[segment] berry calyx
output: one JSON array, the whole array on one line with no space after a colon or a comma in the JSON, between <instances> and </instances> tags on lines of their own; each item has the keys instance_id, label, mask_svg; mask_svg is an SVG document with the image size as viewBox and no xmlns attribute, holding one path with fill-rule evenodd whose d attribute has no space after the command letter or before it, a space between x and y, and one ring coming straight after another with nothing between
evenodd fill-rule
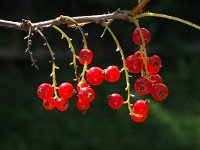
<instances>
[{"instance_id":1,"label":"berry calyx","mask_svg":"<svg viewBox=\"0 0 200 150\"><path fill-rule=\"evenodd\" d=\"M149 73L150 74L154 74L158 73L161 67L161 60L159 56L155 55L152 56L147 59L147 69Z\"/></svg>"},{"instance_id":2,"label":"berry calyx","mask_svg":"<svg viewBox=\"0 0 200 150\"><path fill-rule=\"evenodd\" d=\"M58 90L58 94L61 95L59 96L65 99L68 99L72 97L74 93L74 89L72 85L73 84L71 84L67 82L64 83L63 83L59 86Z\"/></svg>"},{"instance_id":3,"label":"berry calyx","mask_svg":"<svg viewBox=\"0 0 200 150\"><path fill-rule=\"evenodd\" d=\"M133 111L135 114L146 115L148 111L148 108L147 101L142 100L138 100L134 103L133 107Z\"/></svg>"},{"instance_id":4,"label":"berry calyx","mask_svg":"<svg viewBox=\"0 0 200 150\"><path fill-rule=\"evenodd\" d=\"M131 55L127 57L126 60L126 66L129 71L133 73L137 73L141 72L141 71L143 68L144 64L141 58L136 56L137 55Z\"/></svg>"},{"instance_id":5,"label":"berry calyx","mask_svg":"<svg viewBox=\"0 0 200 150\"><path fill-rule=\"evenodd\" d=\"M132 41L137 45L143 45L141 36L140 35L139 28L136 28L132 34ZM150 32L145 28L140 28L141 31L144 39L144 44L146 44L150 41L151 37Z\"/></svg>"},{"instance_id":6,"label":"berry calyx","mask_svg":"<svg viewBox=\"0 0 200 150\"><path fill-rule=\"evenodd\" d=\"M157 83L159 84L156 84L153 86L151 94L154 99L158 101L161 101L167 98L168 94L168 90L167 86L161 83Z\"/></svg>"},{"instance_id":7,"label":"berry calyx","mask_svg":"<svg viewBox=\"0 0 200 150\"><path fill-rule=\"evenodd\" d=\"M77 92L79 92L81 88L88 87L89 87L89 84L86 82L88 81L82 80L77 84L76 88Z\"/></svg>"},{"instance_id":8,"label":"berry calyx","mask_svg":"<svg viewBox=\"0 0 200 150\"><path fill-rule=\"evenodd\" d=\"M154 85L158 83L163 83L162 77L158 74L153 74L151 75L150 76L151 81L153 84Z\"/></svg>"},{"instance_id":9,"label":"berry calyx","mask_svg":"<svg viewBox=\"0 0 200 150\"><path fill-rule=\"evenodd\" d=\"M87 49L82 49L79 53L79 62L84 65L86 62L86 64L90 64L92 62L93 56L93 52L91 50Z\"/></svg>"},{"instance_id":10,"label":"berry calyx","mask_svg":"<svg viewBox=\"0 0 200 150\"><path fill-rule=\"evenodd\" d=\"M89 109L90 107L90 103L85 101L83 101L80 99L78 99L76 104L78 109L82 111L85 111Z\"/></svg>"},{"instance_id":11,"label":"berry calyx","mask_svg":"<svg viewBox=\"0 0 200 150\"><path fill-rule=\"evenodd\" d=\"M67 109L69 105L69 104L68 100L63 98L59 98L59 99L55 101L55 105L56 107L59 111L63 111L67 110Z\"/></svg>"},{"instance_id":12,"label":"berry calyx","mask_svg":"<svg viewBox=\"0 0 200 150\"><path fill-rule=\"evenodd\" d=\"M107 81L111 82L115 82L119 79L120 75L120 71L117 66L109 66L109 67L105 69L104 76Z\"/></svg>"},{"instance_id":13,"label":"berry calyx","mask_svg":"<svg viewBox=\"0 0 200 150\"><path fill-rule=\"evenodd\" d=\"M142 122L146 120L148 115L146 115L148 114L144 115L140 117L138 117L134 115L130 115L131 119L135 122L139 122L138 123Z\"/></svg>"},{"instance_id":14,"label":"berry calyx","mask_svg":"<svg viewBox=\"0 0 200 150\"><path fill-rule=\"evenodd\" d=\"M113 94L108 96L108 103L110 107L114 109L118 109L122 106L124 101L123 102L123 97L119 94L115 93Z\"/></svg>"},{"instance_id":15,"label":"berry calyx","mask_svg":"<svg viewBox=\"0 0 200 150\"><path fill-rule=\"evenodd\" d=\"M134 88L137 93L143 95L150 93L152 89L152 82L148 79L150 78L144 77L139 77L136 81L134 85Z\"/></svg>"},{"instance_id":16,"label":"berry calyx","mask_svg":"<svg viewBox=\"0 0 200 150\"><path fill-rule=\"evenodd\" d=\"M53 89L53 87L48 83L44 83L42 84L38 87L37 92L38 97L42 99L46 99L52 97L54 92Z\"/></svg>"},{"instance_id":17,"label":"berry calyx","mask_svg":"<svg viewBox=\"0 0 200 150\"><path fill-rule=\"evenodd\" d=\"M47 110L52 110L55 106L55 99L54 101L53 97L49 97L51 98L44 99L43 102L43 107Z\"/></svg>"},{"instance_id":18,"label":"berry calyx","mask_svg":"<svg viewBox=\"0 0 200 150\"><path fill-rule=\"evenodd\" d=\"M82 101L91 102L93 101L95 97L95 93L93 89L89 87L84 87L83 89L82 87L78 93L78 98L82 100Z\"/></svg>"},{"instance_id":19,"label":"berry calyx","mask_svg":"<svg viewBox=\"0 0 200 150\"><path fill-rule=\"evenodd\" d=\"M86 75L86 78L89 83L89 84L93 85L97 86L95 85L100 85L103 81L104 77L102 69L98 67L93 67L89 69Z\"/></svg>"}]
</instances>

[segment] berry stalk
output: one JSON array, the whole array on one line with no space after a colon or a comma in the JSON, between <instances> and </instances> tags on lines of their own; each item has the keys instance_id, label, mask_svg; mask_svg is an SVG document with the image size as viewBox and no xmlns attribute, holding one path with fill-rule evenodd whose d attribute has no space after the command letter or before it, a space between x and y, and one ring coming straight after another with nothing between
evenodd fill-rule
<instances>
[{"instance_id":1,"label":"berry stalk","mask_svg":"<svg viewBox=\"0 0 200 150\"><path fill-rule=\"evenodd\" d=\"M63 31L58 27L54 25L52 27L57 30L57 31L61 33L62 37L60 38L65 38L67 41L69 45L69 47L71 50L73 56L73 60L71 64L70 62L70 65L73 64L75 73L75 80L78 81L79 81L78 73L77 70L78 66L77 65L76 60L78 56L76 55L75 50L72 44L72 40L69 36L68 37L64 31Z\"/></svg>"},{"instance_id":2,"label":"berry stalk","mask_svg":"<svg viewBox=\"0 0 200 150\"><path fill-rule=\"evenodd\" d=\"M55 100L59 98L57 92L57 86L56 75L55 70L60 68L56 66L55 61L54 53L51 47L43 33L39 30L37 30L37 31L44 40L47 47L49 51L51 59L52 67L52 71L50 75L51 76L53 81L52 86L54 90L54 98Z\"/></svg>"},{"instance_id":3,"label":"berry stalk","mask_svg":"<svg viewBox=\"0 0 200 150\"><path fill-rule=\"evenodd\" d=\"M122 59L123 65L123 69L122 69L125 73L126 82L126 86L125 90L127 91L127 100L123 102L125 103L123 104L127 104L128 106L128 110L129 108L130 115L135 115L132 111L132 106L131 108L132 104L130 102L130 97L134 97L135 96L131 94L130 87L130 83L129 76L130 78L128 71L126 67L125 57L122 49L115 35L112 31L108 26L106 22L104 22L104 24L107 30L108 30L116 44L117 48L117 51L119 51Z\"/></svg>"}]
</instances>

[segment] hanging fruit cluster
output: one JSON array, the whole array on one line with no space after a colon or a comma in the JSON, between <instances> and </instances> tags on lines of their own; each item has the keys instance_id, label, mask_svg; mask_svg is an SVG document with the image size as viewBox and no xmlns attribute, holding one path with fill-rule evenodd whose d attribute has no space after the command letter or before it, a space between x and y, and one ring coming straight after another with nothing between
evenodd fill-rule
<instances>
[{"instance_id":1,"label":"hanging fruit cluster","mask_svg":"<svg viewBox=\"0 0 200 150\"><path fill-rule=\"evenodd\" d=\"M84 44L83 49L76 55L70 38L59 28L57 26L53 26L56 30L60 32L63 38L67 40L72 52L73 56L73 62L71 63L74 67L76 80L76 84L74 87L70 82L65 82L61 84L57 87L56 77L55 70L59 68L56 66L55 61L54 54L49 44L44 36L40 30L39 33L43 37L50 52L52 64L52 72L51 74L53 81L52 85L48 83L43 83L38 87L37 91L38 97L43 100L43 105L46 110L51 110L56 108L60 111L64 111L68 109L70 101L69 99L74 95L77 95L77 100L76 105L79 110L83 112L87 111L94 100L96 96L94 91L93 86L97 86L101 84L106 81L112 83L117 82L123 72L125 73L126 82L127 100L126 100L118 93L113 93L108 96L108 105L114 109L118 109L127 103L131 118L136 122L140 122L144 121L147 117L148 111L148 104L150 100L141 100L143 99L136 100L133 104L130 99L135 97L131 92L131 86L138 94L145 95L151 93L153 99L160 101L165 99L168 95L168 90L167 86L163 84L163 81L161 77L158 73L161 67L161 61L160 56L154 55L148 58L145 45L150 41L151 37L150 32L144 28L140 28L138 21L133 21L136 26L136 28L132 35L132 41L141 48L133 54L125 58L123 51L116 37L112 31L108 26L108 23L104 21L103 23L105 27L111 35L115 42L117 47L117 51L119 51L122 59L123 66L120 70L117 66L113 65L108 66L105 70L97 66L88 67L93 60L93 51L89 49L88 50L85 34L82 28L77 24L77 27L80 31L82 35ZM137 78L134 84L131 84L129 80L130 76L130 73L139 73L142 75L138 78ZM78 76L77 69L77 64L76 59L83 67L82 73ZM66 19L70 19L69 17Z\"/></svg>"}]
</instances>

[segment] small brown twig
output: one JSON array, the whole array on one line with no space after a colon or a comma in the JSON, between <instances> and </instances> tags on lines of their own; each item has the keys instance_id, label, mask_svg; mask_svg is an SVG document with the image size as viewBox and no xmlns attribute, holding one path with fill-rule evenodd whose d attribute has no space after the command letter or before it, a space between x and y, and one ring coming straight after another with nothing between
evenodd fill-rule
<instances>
[{"instance_id":1,"label":"small brown twig","mask_svg":"<svg viewBox=\"0 0 200 150\"><path fill-rule=\"evenodd\" d=\"M133 10L129 12L129 15L135 16L137 14L146 6L149 1L150 3L150 0L141 0L141 2L139 2L137 6L132 9Z\"/></svg>"}]
</instances>

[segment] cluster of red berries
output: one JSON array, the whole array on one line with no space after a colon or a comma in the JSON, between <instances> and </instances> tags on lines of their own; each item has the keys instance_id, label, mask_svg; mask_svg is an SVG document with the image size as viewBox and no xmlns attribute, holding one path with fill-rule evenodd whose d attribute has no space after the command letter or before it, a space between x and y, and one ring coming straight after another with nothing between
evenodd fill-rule
<instances>
[{"instance_id":1,"label":"cluster of red berries","mask_svg":"<svg viewBox=\"0 0 200 150\"><path fill-rule=\"evenodd\" d=\"M81 79L77 84L75 89L72 84L67 82L63 83L58 87L52 87L49 83L44 83L39 86L37 92L38 96L43 100L43 105L46 110L50 110L56 107L59 111L64 111L68 108L69 104L69 100L76 92L78 100L76 104L78 109L82 111L88 110L92 101L94 100L95 96L95 92L91 86L97 86L103 83L103 81L107 81L112 83L117 81L120 77L120 69L116 66L112 65L103 70L99 67L95 66L90 68L87 70L88 65L92 62L93 58L93 52L87 48L83 48L79 53L78 59L81 64L87 67L86 68L81 75ZM131 55L127 57L125 61L126 69L131 73L141 73L140 77L136 79L134 86L135 91L139 94L144 95L151 93L154 100L160 101L164 100L168 95L168 88L163 82L162 78L158 73L161 67L161 60L159 56L155 55L148 57L146 53L145 46L150 40L151 36L148 30L144 28L136 28L132 35L132 39L135 44L140 46L140 50ZM136 122L140 122L144 121L147 117L148 113L148 104L149 100L140 100L135 101L131 106L132 111L130 117ZM119 109L122 105L126 103L121 95L117 93L114 93L108 96L108 104L111 108L115 109ZM57 96L57 89L58 91L59 96ZM139 36L142 34L143 37ZM53 94L55 96L53 99Z\"/></svg>"},{"instance_id":2,"label":"cluster of red berries","mask_svg":"<svg viewBox=\"0 0 200 150\"><path fill-rule=\"evenodd\" d=\"M127 57L126 60L126 66L130 73L140 73L143 75L142 76L136 79L134 86L135 91L139 94L144 95L151 93L153 99L160 101L165 100L168 95L168 89L166 85L163 82L162 78L158 73L161 67L161 60L159 56L155 55L148 57L147 56L146 51L144 51L144 44L146 44L150 41L151 37L150 33L147 29L143 28L136 28L132 35L132 39L135 44L141 46L141 50L137 51L133 54ZM143 117L137 117L137 115L132 115L131 117L134 121L139 122L140 122L144 121L147 117L147 111L148 106L146 102L142 100L138 100L133 106L133 113L135 113L140 115ZM143 107L138 110L143 110L143 112L141 112L137 111L138 107ZM141 33L143 36L143 42L142 40ZM142 106L137 106L140 105Z\"/></svg>"},{"instance_id":3,"label":"cluster of red berries","mask_svg":"<svg viewBox=\"0 0 200 150\"><path fill-rule=\"evenodd\" d=\"M48 83L44 83L39 86L37 91L38 97L42 99L43 101L43 105L46 110L52 110L55 106L59 111L64 111L68 108L69 102L68 100L76 93L77 93L78 99L76 104L78 109L82 111L87 111L90 107L90 103L94 100L95 96L95 92L91 87L90 85L96 86L102 84L104 80L108 81L109 82L116 82L120 77L120 71L117 66L110 66L103 70L99 67L95 66L96 67L91 67L86 73L86 79L83 77L80 82L76 85L76 91L74 88L70 83L66 82L61 84L57 89L58 89L58 93L61 98L57 97L53 98L54 92L55 92L53 87L49 84ZM79 62L83 65L87 65L91 63L93 58L93 53L91 50L87 49L82 49L79 54Z\"/></svg>"}]
</instances>

